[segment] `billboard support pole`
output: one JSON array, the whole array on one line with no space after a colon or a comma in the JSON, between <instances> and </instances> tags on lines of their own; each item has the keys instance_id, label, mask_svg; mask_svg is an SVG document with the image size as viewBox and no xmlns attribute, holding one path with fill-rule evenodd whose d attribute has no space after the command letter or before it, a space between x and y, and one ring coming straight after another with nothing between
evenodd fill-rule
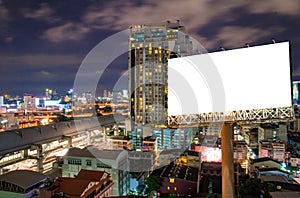
<instances>
[{"instance_id":1,"label":"billboard support pole","mask_svg":"<svg viewBox=\"0 0 300 198\"><path fill-rule=\"evenodd\" d=\"M233 149L233 128L232 124L228 123L224 123L222 127L221 136L222 157L222 198L233 198L234 196L234 170Z\"/></svg>"}]
</instances>

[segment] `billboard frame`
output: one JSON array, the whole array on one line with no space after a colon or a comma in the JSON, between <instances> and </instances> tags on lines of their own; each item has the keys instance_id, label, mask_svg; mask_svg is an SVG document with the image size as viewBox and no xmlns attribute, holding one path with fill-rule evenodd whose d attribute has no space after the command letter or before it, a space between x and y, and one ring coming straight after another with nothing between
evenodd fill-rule
<instances>
[{"instance_id":1,"label":"billboard frame","mask_svg":"<svg viewBox=\"0 0 300 198\"><path fill-rule=\"evenodd\" d=\"M182 115L168 116L167 120L168 126L173 127L178 127L178 126L182 127L186 126L187 127L203 125L211 123L216 123L220 122L233 123L239 122L244 124L255 123L279 122L286 122L293 121L295 116L293 107L283 107L279 108L271 108L261 109L245 110L233 111L225 113L221 112L205 113L200 114Z\"/></svg>"}]
</instances>

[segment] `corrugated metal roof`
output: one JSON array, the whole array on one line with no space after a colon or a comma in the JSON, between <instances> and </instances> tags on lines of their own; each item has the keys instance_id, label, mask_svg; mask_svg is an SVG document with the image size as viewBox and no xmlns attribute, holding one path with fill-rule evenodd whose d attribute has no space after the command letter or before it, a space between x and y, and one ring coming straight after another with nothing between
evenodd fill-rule
<instances>
[{"instance_id":1,"label":"corrugated metal roof","mask_svg":"<svg viewBox=\"0 0 300 198\"><path fill-rule=\"evenodd\" d=\"M35 172L30 170L15 170L17 171L12 171L2 175L0 175L0 181L4 181L9 183L17 185L26 190L27 189L47 179L49 177L39 172Z\"/></svg>"},{"instance_id":2,"label":"corrugated metal roof","mask_svg":"<svg viewBox=\"0 0 300 198\"><path fill-rule=\"evenodd\" d=\"M120 114L116 114L114 115L110 115L98 117L82 118L84 119L69 121L61 122L54 124L21 129L17 129L8 131L0 132L0 155L4 155L12 152L31 147L31 145L39 143L44 143L58 139L62 138L64 136L69 136L78 132L100 127L125 120L125 117Z\"/></svg>"}]
</instances>

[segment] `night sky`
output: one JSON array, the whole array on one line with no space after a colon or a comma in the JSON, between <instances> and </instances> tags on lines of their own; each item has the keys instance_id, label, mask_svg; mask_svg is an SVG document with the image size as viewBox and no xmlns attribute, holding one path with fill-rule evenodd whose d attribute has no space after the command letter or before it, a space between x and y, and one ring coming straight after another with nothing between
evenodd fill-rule
<instances>
[{"instance_id":1,"label":"night sky","mask_svg":"<svg viewBox=\"0 0 300 198\"><path fill-rule=\"evenodd\" d=\"M179 19L187 29L190 35L202 44L209 52L218 51L221 45L226 49L243 48L246 42L253 46L271 43L273 37L277 42L290 41L292 46L292 67L294 80L300 80L300 1L295 0L251 1L243 1L239 0L231 1L187 1L178 0L150 1L116 1L86 0L40 1L28 0L24 1L14 0L0 0L0 95L7 93L12 95L30 93L39 96L43 95L45 88L54 89L63 94L73 86L75 76L82 61L91 50L104 39L118 32L126 29L131 25ZM100 81L98 87L99 93L104 89L111 89L118 79L127 69L127 55L125 54L113 62L105 72ZM124 90L127 86L127 82L123 79Z\"/></svg>"}]
</instances>

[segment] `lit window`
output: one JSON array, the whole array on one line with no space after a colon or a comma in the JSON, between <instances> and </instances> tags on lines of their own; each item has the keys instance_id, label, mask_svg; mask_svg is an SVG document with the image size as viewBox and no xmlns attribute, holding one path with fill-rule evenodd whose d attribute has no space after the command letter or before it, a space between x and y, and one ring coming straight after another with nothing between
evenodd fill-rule
<instances>
[{"instance_id":1,"label":"lit window","mask_svg":"<svg viewBox=\"0 0 300 198\"><path fill-rule=\"evenodd\" d=\"M174 183L175 179L176 178L171 178L169 179L170 183Z\"/></svg>"},{"instance_id":2,"label":"lit window","mask_svg":"<svg viewBox=\"0 0 300 198\"><path fill-rule=\"evenodd\" d=\"M170 187L168 185L167 189L170 190Z\"/></svg>"},{"instance_id":3,"label":"lit window","mask_svg":"<svg viewBox=\"0 0 300 198\"><path fill-rule=\"evenodd\" d=\"M174 187L175 192L177 189L177 187Z\"/></svg>"}]
</instances>

